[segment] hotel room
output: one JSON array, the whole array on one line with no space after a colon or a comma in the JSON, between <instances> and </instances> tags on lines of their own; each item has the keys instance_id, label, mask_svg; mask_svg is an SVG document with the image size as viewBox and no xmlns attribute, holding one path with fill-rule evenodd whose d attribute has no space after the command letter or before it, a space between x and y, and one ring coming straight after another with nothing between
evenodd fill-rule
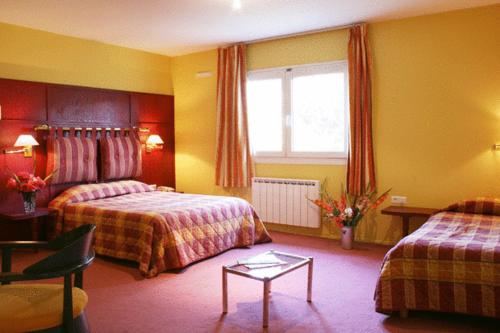
<instances>
[{"instance_id":1,"label":"hotel room","mask_svg":"<svg viewBox=\"0 0 500 333\"><path fill-rule=\"evenodd\" d=\"M434 0L378 1L312 0L56 1L2 1L0 5L0 248L0 332L497 332L500 320L500 0Z\"/></svg>"}]
</instances>

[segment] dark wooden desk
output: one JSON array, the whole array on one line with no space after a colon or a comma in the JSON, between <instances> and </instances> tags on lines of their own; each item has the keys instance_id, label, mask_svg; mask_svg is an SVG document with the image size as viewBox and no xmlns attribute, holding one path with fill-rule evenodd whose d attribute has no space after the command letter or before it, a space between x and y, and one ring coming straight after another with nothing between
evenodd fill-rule
<instances>
[{"instance_id":1,"label":"dark wooden desk","mask_svg":"<svg viewBox=\"0 0 500 333\"><path fill-rule=\"evenodd\" d=\"M398 216L402 218L402 236L404 237L408 235L409 231L409 224L410 218L415 217L419 217L428 218L439 211L439 209L429 208L414 207L404 206L390 206L381 210L381 213L387 215Z\"/></svg>"},{"instance_id":2,"label":"dark wooden desk","mask_svg":"<svg viewBox=\"0 0 500 333\"><path fill-rule=\"evenodd\" d=\"M0 212L0 223L11 223L23 222L25 221L30 222L31 234L31 240L37 241L40 237L40 232L42 220L44 220L46 227L48 222L48 218L52 213L46 208L37 208L35 213L31 214L8 212ZM46 238L47 235L45 234L43 238Z\"/></svg>"}]
</instances>

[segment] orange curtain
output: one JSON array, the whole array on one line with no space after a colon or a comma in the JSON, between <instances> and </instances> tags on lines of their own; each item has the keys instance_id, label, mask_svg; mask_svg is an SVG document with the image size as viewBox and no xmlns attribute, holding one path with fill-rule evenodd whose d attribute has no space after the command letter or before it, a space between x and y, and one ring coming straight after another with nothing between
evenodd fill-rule
<instances>
[{"instance_id":1,"label":"orange curtain","mask_svg":"<svg viewBox=\"0 0 500 333\"><path fill-rule=\"evenodd\" d=\"M236 45L218 49L218 72L217 95L217 140L216 163L216 185L226 187L250 187L253 174L253 164L249 145L246 96L246 45Z\"/></svg>"},{"instance_id":2,"label":"orange curtain","mask_svg":"<svg viewBox=\"0 0 500 333\"><path fill-rule=\"evenodd\" d=\"M347 191L351 194L362 194L368 189L375 189L376 185L372 133L372 111L371 88L371 56L370 49L367 37L367 29L365 24L351 27L348 48L349 84L350 118L350 146L348 159L347 176Z\"/></svg>"}]
</instances>

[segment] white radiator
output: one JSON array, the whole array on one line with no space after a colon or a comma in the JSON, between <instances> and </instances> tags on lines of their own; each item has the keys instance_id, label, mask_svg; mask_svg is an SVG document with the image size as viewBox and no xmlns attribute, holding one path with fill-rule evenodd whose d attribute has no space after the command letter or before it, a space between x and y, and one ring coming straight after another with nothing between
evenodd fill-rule
<instances>
[{"instance_id":1,"label":"white radiator","mask_svg":"<svg viewBox=\"0 0 500 333\"><path fill-rule=\"evenodd\" d=\"M319 198L320 184L319 180L306 180L254 177L252 185L252 199L254 208L261 219L266 222L296 226L316 228L320 227L320 212L319 208L306 199L308 198L313 200Z\"/></svg>"}]
</instances>

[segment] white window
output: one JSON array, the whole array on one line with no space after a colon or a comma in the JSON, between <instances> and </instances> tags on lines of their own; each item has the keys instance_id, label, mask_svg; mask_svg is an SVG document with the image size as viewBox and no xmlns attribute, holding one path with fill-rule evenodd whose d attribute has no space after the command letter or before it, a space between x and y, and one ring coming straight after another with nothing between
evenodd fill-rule
<instances>
[{"instance_id":1,"label":"white window","mask_svg":"<svg viewBox=\"0 0 500 333\"><path fill-rule=\"evenodd\" d=\"M247 98L250 142L256 161L262 163L316 163L327 164L344 163L347 156L348 138L348 74L346 61L260 70L249 72L247 78Z\"/></svg>"}]
</instances>

